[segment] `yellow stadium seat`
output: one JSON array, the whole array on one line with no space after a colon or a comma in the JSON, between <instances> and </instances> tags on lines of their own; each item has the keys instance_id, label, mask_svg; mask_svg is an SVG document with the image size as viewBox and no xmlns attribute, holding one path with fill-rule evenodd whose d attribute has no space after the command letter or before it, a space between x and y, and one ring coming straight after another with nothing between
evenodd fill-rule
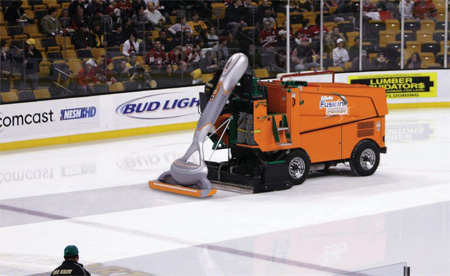
<instances>
[{"instance_id":1,"label":"yellow stadium seat","mask_svg":"<svg viewBox=\"0 0 450 276\"><path fill-rule=\"evenodd\" d=\"M112 92L122 92L124 91L124 87L122 82L117 82L115 83L110 86L109 87L109 91Z\"/></svg>"},{"instance_id":2,"label":"yellow stadium seat","mask_svg":"<svg viewBox=\"0 0 450 276\"><path fill-rule=\"evenodd\" d=\"M435 30L435 21L430 19L423 19L420 21L421 27L420 31L427 31L433 33Z\"/></svg>"},{"instance_id":3,"label":"yellow stadium seat","mask_svg":"<svg viewBox=\"0 0 450 276\"><path fill-rule=\"evenodd\" d=\"M433 32L431 31L424 31L420 30L416 32L417 37L417 41L424 42L433 42Z\"/></svg>"},{"instance_id":4,"label":"yellow stadium seat","mask_svg":"<svg viewBox=\"0 0 450 276\"><path fill-rule=\"evenodd\" d=\"M225 15L226 7L224 3L211 3L212 17L213 20L217 20L217 19L221 20L225 18Z\"/></svg>"},{"instance_id":5,"label":"yellow stadium seat","mask_svg":"<svg viewBox=\"0 0 450 276\"><path fill-rule=\"evenodd\" d=\"M329 70L336 72L343 72L344 70L344 69L338 66L330 66L326 69Z\"/></svg>"},{"instance_id":6,"label":"yellow stadium seat","mask_svg":"<svg viewBox=\"0 0 450 276\"><path fill-rule=\"evenodd\" d=\"M387 19L385 22L386 30L389 31L393 31L395 32L400 31L400 23L398 19Z\"/></svg>"},{"instance_id":7,"label":"yellow stadium seat","mask_svg":"<svg viewBox=\"0 0 450 276\"><path fill-rule=\"evenodd\" d=\"M36 99L47 99L51 98L51 96L48 89L38 89L33 91L34 94Z\"/></svg>"},{"instance_id":8,"label":"yellow stadium seat","mask_svg":"<svg viewBox=\"0 0 450 276\"><path fill-rule=\"evenodd\" d=\"M18 102L18 97L16 92L1 92L0 94L1 102L3 103Z\"/></svg>"},{"instance_id":9,"label":"yellow stadium seat","mask_svg":"<svg viewBox=\"0 0 450 276\"><path fill-rule=\"evenodd\" d=\"M386 47L388 43L394 42L396 38L396 36L395 32L391 31L380 31L379 34L379 47Z\"/></svg>"},{"instance_id":10,"label":"yellow stadium seat","mask_svg":"<svg viewBox=\"0 0 450 276\"><path fill-rule=\"evenodd\" d=\"M206 73L202 74L202 82L205 83L206 83L213 78L214 74L212 73Z\"/></svg>"},{"instance_id":11,"label":"yellow stadium seat","mask_svg":"<svg viewBox=\"0 0 450 276\"><path fill-rule=\"evenodd\" d=\"M435 57L433 53L427 52L419 52L419 55L422 60L422 68L426 68L428 64L436 62L435 61Z\"/></svg>"},{"instance_id":12,"label":"yellow stadium seat","mask_svg":"<svg viewBox=\"0 0 450 276\"><path fill-rule=\"evenodd\" d=\"M254 69L255 77L258 78L269 78L270 76L270 75L267 69L265 68L261 68L259 69Z\"/></svg>"}]
</instances>

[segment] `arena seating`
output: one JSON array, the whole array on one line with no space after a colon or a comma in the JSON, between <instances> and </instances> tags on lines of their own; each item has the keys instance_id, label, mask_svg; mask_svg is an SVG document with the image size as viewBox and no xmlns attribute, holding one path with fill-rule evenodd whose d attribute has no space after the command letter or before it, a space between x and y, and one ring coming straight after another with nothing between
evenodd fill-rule
<instances>
[{"instance_id":1,"label":"arena seating","mask_svg":"<svg viewBox=\"0 0 450 276\"><path fill-rule=\"evenodd\" d=\"M108 61L108 70L113 71L120 60L127 59L122 53L122 46L80 49L76 49L71 38L73 30L67 31L64 36L46 37L40 32L40 20L48 14L49 9L56 8L58 17L70 4L69 0L23 0L22 7L26 15L33 19L23 26L13 25L5 20L6 8L2 7L0 14L0 39L10 41L12 50L22 53L26 40L32 37L35 41L35 48L41 52L43 59L39 66L40 85L38 90L22 90L22 82L21 66L17 66L14 77L11 81L11 91L1 93L1 103L47 99L51 97L51 85L55 83L65 86L71 83L76 83L76 79L85 62L92 58L98 65L104 56ZM323 23L328 32L337 26L341 35L347 39L346 48L354 46L355 40L363 30L362 48L368 52L370 58L376 57L378 52L394 49L398 52L402 49L401 41L404 40L404 61L408 60L412 53L417 52L422 60L422 68L433 68L443 66L445 50L444 41L445 35L444 24L445 0L433 0L437 11L435 19L405 20L405 34L400 33L400 20L395 13L392 18L380 20L366 20L364 28L360 28L359 22L333 20L337 15L337 6L330 7L324 16L325 20ZM226 9L229 1L216 0L212 3L208 2L205 7L194 5L194 10L205 11L202 18L208 26L217 28L220 35L226 35ZM312 11L301 11L295 6L296 1L292 1L290 23L290 28L294 33L304 27L304 19L308 19L311 26L315 24L320 12ZM111 87L103 83L96 83L91 86L93 94L102 94L115 92L130 91L138 89L138 85L133 81L115 82ZM261 66L257 65L252 71L255 77L262 78L267 78L275 75L280 69L278 65L268 64L265 59ZM259 48L258 31L254 25L243 28L241 35L246 39L256 38L252 43ZM274 9L275 27L281 29L286 20L285 8L280 5ZM351 61L346 63L344 69L331 66L332 52L325 52L324 66L337 72L351 70ZM145 71L152 75L151 67L145 63L147 59L146 54L138 53L137 62L142 65ZM53 70L54 65L63 64L67 65L67 76ZM170 15L167 19L167 23L163 28L169 28L176 20L176 16ZM210 73L201 74L203 84L208 81L214 76ZM152 39L157 39L159 35L159 28L149 29L152 34ZM262 1L252 3L256 10L262 7ZM174 64L174 70L181 69L178 65ZM187 9L188 19L192 11ZM139 35L142 38L143 32L141 28ZM247 48L237 49L246 52ZM290 47L295 47L294 40ZM375 4L377 0L369 0ZM398 1L390 1L396 5ZM169 41L173 39L169 33ZM275 5L276 1L268 3ZM19 58L23 54L16 54ZM93 23L88 26L92 29ZM268 56L265 52L262 57Z\"/></svg>"}]
</instances>

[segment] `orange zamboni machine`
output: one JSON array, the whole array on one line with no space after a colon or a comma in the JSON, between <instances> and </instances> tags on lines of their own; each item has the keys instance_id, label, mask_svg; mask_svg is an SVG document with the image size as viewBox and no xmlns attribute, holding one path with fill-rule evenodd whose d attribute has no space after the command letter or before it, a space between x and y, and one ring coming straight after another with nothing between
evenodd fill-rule
<instances>
[{"instance_id":1,"label":"orange zamboni machine","mask_svg":"<svg viewBox=\"0 0 450 276\"><path fill-rule=\"evenodd\" d=\"M324 170L339 163L348 162L353 173L359 176L370 176L376 171L380 160L380 153L386 153L385 136L385 116L388 112L386 98L384 89L360 85L354 85L335 82L324 83L289 80L289 75L270 82L261 82L245 72L247 65L246 56L232 56L224 71L214 92L203 111L194 135L194 142L184 156L173 163L170 171L160 176L158 181L149 181L150 188L199 197L206 197L215 193L217 188L223 187L249 190L254 193L285 189L303 183L311 171ZM214 142L214 148L229 150L228 159L221 162L204 161L201 147L207 136ZM197 164L187 161L192 154L199 154L201 161ZM243 63L234 67L238 61Z\"/></svg>"}]
</instances>

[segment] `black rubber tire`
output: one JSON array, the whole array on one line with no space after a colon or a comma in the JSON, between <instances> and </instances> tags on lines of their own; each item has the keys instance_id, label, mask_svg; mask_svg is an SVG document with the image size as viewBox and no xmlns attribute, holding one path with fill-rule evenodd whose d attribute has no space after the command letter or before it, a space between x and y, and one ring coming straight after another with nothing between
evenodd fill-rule
<instances>
[{"instance_id":1,"label":"black rubber tire","mask_svg":"<svg viewBox=\"0 0 450 276\"><path fill-rule=\"evenodd\" d=\"M306 153L302 150L296 150L287 155L286 160L285 158L286 164L285 162L289 181L290 181L295 185L299 185L303 183L309 175L310 169L310 160Z\"/></svg>"},{"instance_id":2,"label":"black rubber tire","mask_svg":"<svg viewBox=\"0 0 450 276\"><path fill-rule=\"evenodd\" d=\"M374 141L368 140L363 140L358 143L353 150L352 155L350 159L350 166L353 173L358 176L367 176L371 175L376 171L379 164L380 158L380 151L378 145Z\"/></svg>"}]
</instances>

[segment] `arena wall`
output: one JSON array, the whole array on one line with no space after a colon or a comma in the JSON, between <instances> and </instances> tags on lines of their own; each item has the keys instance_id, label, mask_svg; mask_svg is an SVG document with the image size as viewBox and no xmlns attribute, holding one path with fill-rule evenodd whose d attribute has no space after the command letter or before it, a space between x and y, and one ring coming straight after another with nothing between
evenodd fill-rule
<instances>
[{"instance_id":1,"label":"arena wall","mask_svg":"<svg viewBox=\"0 0 450 276\"><path fill-rule=\"evenodd\" d=\"M78 98L74 98L2 105L0 112L0 151L94 140L155 133L194 128L199 117L199 104L198 93L203 90L203 86L192 86L188 87L112 94ZM365 83L375 86L384 86L387 90L387 99L389 108L450 107L450 90L448 86L450 79L450 70L424 70L418 71L371 72L335 74L335 81L347 83ZM309 81L324 81L323 76L318 79L317 77L306 77L301 79Z\"/></svg>"}]
</instances>

